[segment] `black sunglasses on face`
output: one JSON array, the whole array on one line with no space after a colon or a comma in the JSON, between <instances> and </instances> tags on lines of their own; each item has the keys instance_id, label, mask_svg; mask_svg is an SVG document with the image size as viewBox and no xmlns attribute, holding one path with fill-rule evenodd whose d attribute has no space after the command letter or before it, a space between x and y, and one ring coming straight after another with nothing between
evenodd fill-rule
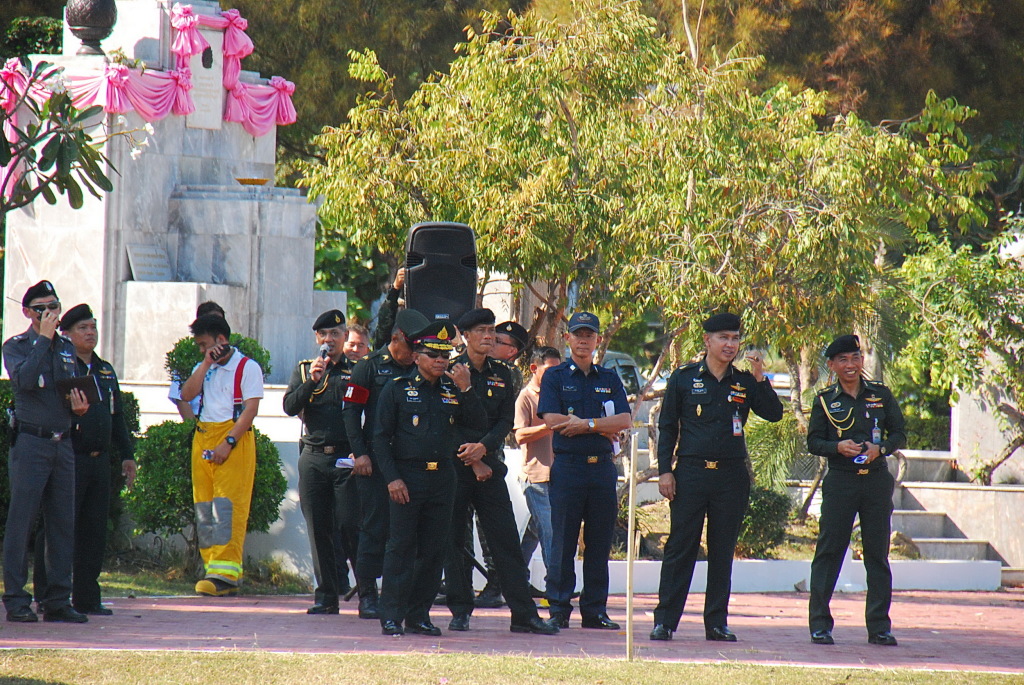
<instances>
[{"instance_id":1,"label":"black sunglasses on face","mask_svg":"<svg viewBox=\"0 0 1024 685\"><path fill-rule=\"evenodd\" d=\"M41 315L48 309L52 311L60 310L61 304L59 301L54 301L49 303L34 305L30 306L29 308L37 313Z\"/></svg>"},{"instance_id":2,"label":"black sunglasses on face","mask_svg":"<svg viewBox=\"0 0 1024 685\"><path fill-rule=\"evenodd\" d=\"M446 353L439 351L421 351L420 353L432 359L437 359L443 357L441 356L446 356Z\"/></svg>"}]
</instances>

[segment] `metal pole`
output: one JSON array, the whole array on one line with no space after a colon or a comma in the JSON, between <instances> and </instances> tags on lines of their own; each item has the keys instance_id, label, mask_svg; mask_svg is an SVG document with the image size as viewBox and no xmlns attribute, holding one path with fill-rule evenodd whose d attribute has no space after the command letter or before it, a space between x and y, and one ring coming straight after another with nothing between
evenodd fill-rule
<instances>
[{"instance_id":1,"label":"metal pole","mask_svg":"<svg viewBox=\"0 0 1024 685\"><path fill-rule=\"evenodd\" d=\"M626 586L626 609L627 613L626 626L627 661L633 661L634 657L633 585L634 560L636 555L635 542L635 527L636 463L638 452L638 436L635 430L630 435L630 456L628 462L626 476L628 480L628 528Z\"/></svg>"}]
</instances>

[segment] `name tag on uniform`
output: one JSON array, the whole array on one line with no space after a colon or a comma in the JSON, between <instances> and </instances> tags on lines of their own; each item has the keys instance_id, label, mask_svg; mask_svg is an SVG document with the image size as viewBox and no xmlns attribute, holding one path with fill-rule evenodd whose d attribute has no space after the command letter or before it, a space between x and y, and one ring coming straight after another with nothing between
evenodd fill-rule
<instances>
[{"instance_id":1,"label":"name tag on uniform","mask_svg":"<svg viewBox=\"0 0 1024 685\"><path fill-rule=\"evenodd\" d=\"M575 392L578 390L577 386L573 385L568 385L570 386L563 385L560 389L564 392Z\"/></svg>"},{"instance_id":2,"label":"name tag on uniform","mask_svg":"<svg viewBox=\"0 0 1024 685\"><path fill-rule=\"evenodd\" d=\"M698 395L708 394L708 388L704 387L695 387L691 389L691 394Z\"/></svg>"}]
</instances>

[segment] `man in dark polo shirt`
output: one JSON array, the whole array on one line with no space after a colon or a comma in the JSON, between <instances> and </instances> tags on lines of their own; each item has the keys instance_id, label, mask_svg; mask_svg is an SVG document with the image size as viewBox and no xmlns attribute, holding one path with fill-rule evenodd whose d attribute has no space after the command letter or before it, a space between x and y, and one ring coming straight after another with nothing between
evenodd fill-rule
<instances>
[{"instance_id":1,"label":"man in dark polo shirt","mask_svg":"<svg viewBox=\"0 0 1024 685\"><path fill-rule=\"evenodd\" d=\"M733 365L741 344L741 320L733 313L719 313L708 318L703 324L706 353L703 360L677 368L669 378L659 422L658 460L660 493L670 501L670 534L666 544L651 640L670 640L678 625L687 598L706 517L708 532L708 564L704 614L706 640L737 641L727 624L732 565L737 539L749 498L751 479L746 467L747 454L744 427L750 412L772 422L781 420L784 408L764 373L762 356L754 351L747 356L751 371L737 370Z\"/></svg>"},{"instance_id":2,"label":"man in dark polo shirt","mask_svg":"<svg viewBox=\"0 0 1024 685\"><path fill-rule=\"evenodd\" d=\"M585 628L618 629L619 625L608 618L607 603L609 579L608 562L618 507L616 492L617 473L613 460L612 438L631 425L630 410L622 384L616 372L593 363L593 354L601 340L599 320L593 313L577 312L570 318L566 337L571 355L570 359L546 371L542 379L537 413L553 431L554 460L551 468L549 492L553 540L552 567L548 569L547 590L552 624L566 629L572 610L571 598L576 586L575 559L580 528L584 524L583 590L580 596L581 625Z\"/></svg>"},{"instance_id":3,"label":"man in dark polo shirt","mask_svg":"<svg viewBox=\"0 0 1024 685\"><path fill-rule=\"evenodd\" d=\"M349 520L353 509L349 502L349 479L352 473L353 461L342 415L352 365L343 352L346 338L345 316L338 310L329 310L320 315L312 326L321 353L314 359L300 361L295 369L283 399L284 412L290 416L301 415L304 428L298 465L300 506L307 525L316 583L313 606L307 609L307 614L339 614L339 598L348 588L345 552L339 536L344 526L355 527L357 522Z\"/></svg>"},{"instance_id":4,"label":"man in dark polo shirt","mask_svg":"<svg viewBox=\"0 0 1024 685\"><path fill-rule=\"evenodd\" d=\"M825 351L829 368L838 380L818 394L812 406L807 438L808 452L828 458L829 469L822 484L822 499L818 538L811 568L809 623L812 641L817 644L834 644L832 633L834 622L829 605L849 543L855 518L860 518L867 586L865 617L869 643L885 646L897 646L897 640L892 634L889 613L892 591L892 578L888 560L894 479L886 466L886 456L906 445L905 422L900 407L886 385L863 378L863 360L858 336L844 335L835 339Z\"/></svg>"}]
</instances>

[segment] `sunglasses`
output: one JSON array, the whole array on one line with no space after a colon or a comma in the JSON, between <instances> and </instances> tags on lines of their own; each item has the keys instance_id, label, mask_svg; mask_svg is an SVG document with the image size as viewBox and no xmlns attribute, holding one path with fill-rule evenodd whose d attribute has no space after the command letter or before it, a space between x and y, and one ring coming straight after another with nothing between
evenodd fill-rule
<instances>
[{"instance_id":1,"label":"sunglasses","mask_svg":"<svg viewBox=\"0 0 1024 685\"><path fill-rule=\"evenodd\" d=\"M427 350L419 352L431 359L437 359L447 355L447 353L439 351Z\"/></svg>"},{"instance_id":2,"label":"sunglasses","mask_svg":"<svg viewBox=\"0 0 1024 685\"><path fill-rule=\"evenodd\" d=\"M51 311L55 311L61 309L61 303L58 301L48 303L35 305L28 307L32 310L41 315L48 309Z\"/></svg>"}]
</instances>

